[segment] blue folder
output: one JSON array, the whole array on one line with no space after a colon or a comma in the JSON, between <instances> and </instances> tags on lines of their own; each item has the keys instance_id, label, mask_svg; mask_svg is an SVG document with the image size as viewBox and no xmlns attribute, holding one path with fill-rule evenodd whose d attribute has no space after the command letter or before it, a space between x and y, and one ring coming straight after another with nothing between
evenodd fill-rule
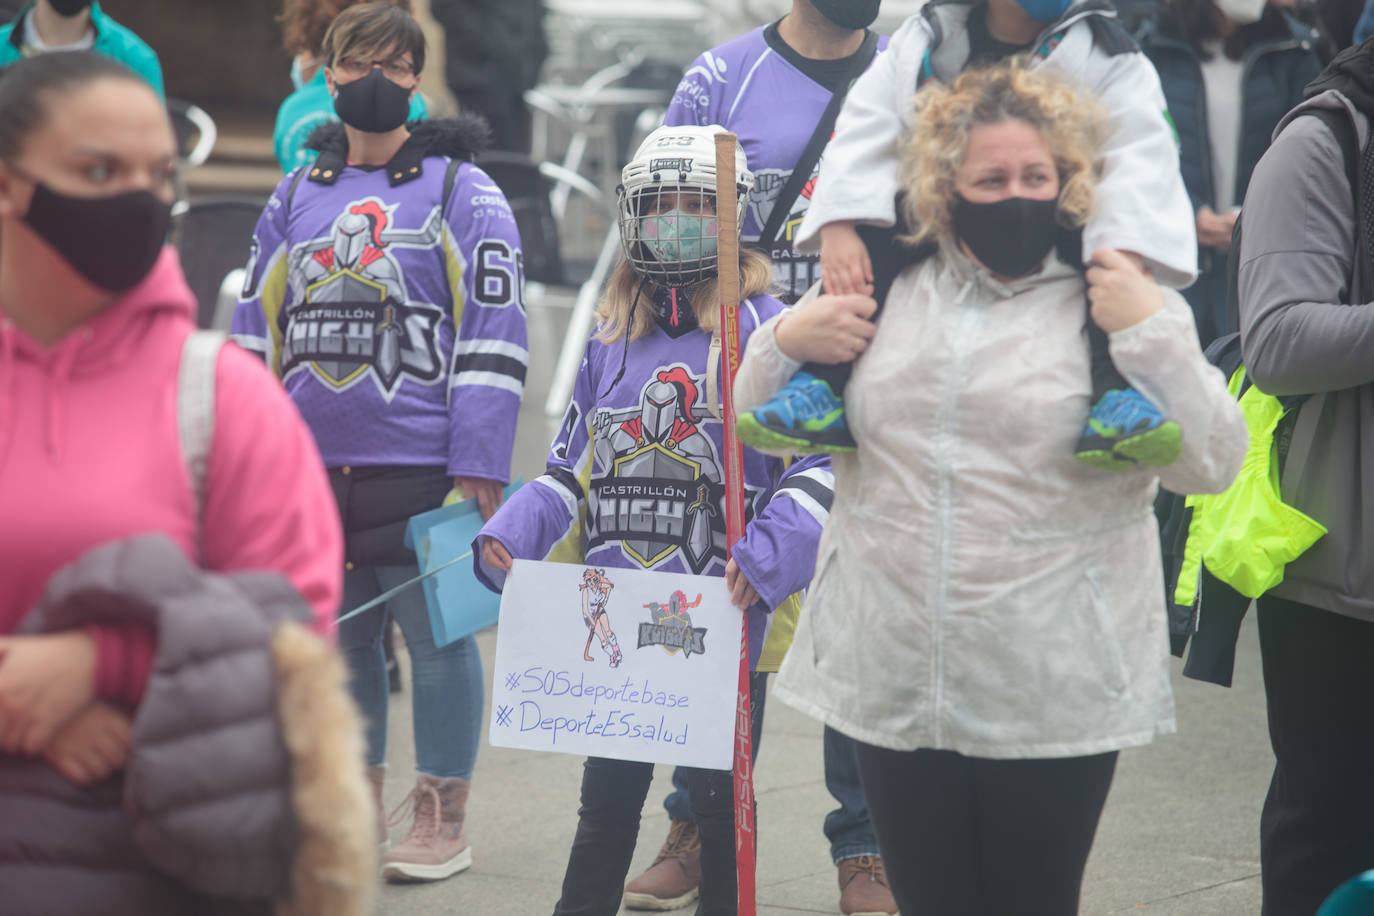
<instances>
[{"instance_id":1,"label":"blue folder","mask_svg":"<svg viewBox=\"0 0 1374 916\"><path fill-rule=\"evenodd\" d=\"M415 551L421 573L427 573L451 563L422 582L436 646L441 647L496 623L499 615L500 596L484 587L476 577L471 559L455 563L451 561L470 554L472 542L484 523L476 500L470 499L412 517L408 523L405 539L406 546ZM504 498L508 500L523 482L518 479L504 489Z\"/></svg>"}]
</instances>

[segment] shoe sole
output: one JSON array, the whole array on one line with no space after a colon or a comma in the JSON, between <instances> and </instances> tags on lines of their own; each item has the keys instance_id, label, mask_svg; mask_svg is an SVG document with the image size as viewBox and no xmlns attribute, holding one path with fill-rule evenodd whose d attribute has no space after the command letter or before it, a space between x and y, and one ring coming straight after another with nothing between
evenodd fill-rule
<instances>
[{"instance_id":1,"label":"shoe sole","mask_svg":"<svg viewBox=\"0 0 1374 916\"><path fill-rule=\"evenodd\" d=\"M1127 457L1141 464L1159 467L1167 466L1176 461L1181 452L1181 433L1176 422L1167 421L1146 432L1120 440L1114 445L1114 452L1118 455Z\"/></svg>"},{"instance_id":2,"label":"shoe sole","mask_svg":"<svg viewBox=\"0 0 1374 916\"><path fill-rule=\"evenodd\" d=\"M381 870L381 877L392 883L412 883L443 880L470 868L473 862L471 848L467 848L447 862L435 865L393 862L384 864Z\"/></svg>"},{"instance_id":3,"label":"shoe sole","mask_svg":"<svg viewBox=\"0 0 1374 916\"><path fill-rule=\"evenodd\" d=\"M698 888L692 888L688 893L676 898L660 898L644 893L639 893L626 891L623 898L623 903L626 908L634 910L653 911L666 911L684 907L696 900L698 896Z\"/></svg>"},{"instance_id":4,"label":"shoe sole","mask_svg":"<svg viewBox=\"0 0 1374 916\"><path fill-rule=\"evenodd\" d=\"M1134 461L1124 460L1109 448L1082 450L1075 453L1075 458L1084 464L1102 471L1114 473L1123 473L1134 469L1138 466Z\"/></svg>"},{"instance_id":5,"label":"shoe sole","mask_svg":"<svg viewBox=\"0 0 1374 916\"><path fill-rule=\"evenodd\" d=\"M745 413L737 419L736 429L741 441L755 450L780 455L850 453L856 451L856 447L848 433L844 434L846 441L826 441L822 439L805 438L782 432L758 422L754 415Z\"/></svg>"}]
</instances>

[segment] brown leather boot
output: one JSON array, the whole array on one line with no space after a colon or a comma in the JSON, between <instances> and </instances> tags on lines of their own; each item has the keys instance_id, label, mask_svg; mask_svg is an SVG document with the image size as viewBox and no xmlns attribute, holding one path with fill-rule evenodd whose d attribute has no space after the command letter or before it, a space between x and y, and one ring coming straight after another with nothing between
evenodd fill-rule
<instances>
[{"instance_id":1,"label":"brown leather boot","mask_svg":"<svg viewBox=\"0 0 1374 916\"><path fill-rule=\"evenodd\" d=\"M840 910L844 916L893 916L898 910L887 884L883 862L880 857L867 855L841 860L838 864L838 880L841 891Z\"/></svg>"},{"instance_id":2,"label":"brown leather boot","mask_svg":"<svg viewBox=\"0 0 1374 916\"><path fill-rule=\"evenodd\" d=\"M685 906L697 898L700 875L700 841L695 821L673 818L667 838L653 864L643 873L626 886L623 901L628 909L663 911Z\"/></svg>"},{"instance_id":3,"label":"brown leather boot","mask_svg":"<svg viewBox=\"0 0 1374 916\"><path fill-rule=\"evenodd\" d=\"M379 848L383 850L387 849L390 844L387 823L388 819L383 802L383 790L386 771L386 766L367 766L367 777L375 799L376 841Z\"/></svg>"}]
</instances>

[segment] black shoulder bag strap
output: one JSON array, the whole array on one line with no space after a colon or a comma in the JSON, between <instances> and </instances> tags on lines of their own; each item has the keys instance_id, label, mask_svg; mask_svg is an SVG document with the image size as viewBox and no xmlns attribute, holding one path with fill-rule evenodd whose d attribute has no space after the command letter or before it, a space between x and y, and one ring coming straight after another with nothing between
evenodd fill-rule
<instances>
[{"instance_id":1,"label":"black shoulder bag strap","mask_svg":"<svg viewBox=\"0 0 1374 916\"><path fill-rule=\"evenodd\" d=\"M872 61L877 51L878 35L870 29L855 56L854 67L844 85L833 94L812 135L794 168L787 183L774 203L768 220L754 246L765 252L770 252L783 224L806 183L810 180L813 171L831 137L839 112L850 89Z\"/></svg>"}]
</instances>

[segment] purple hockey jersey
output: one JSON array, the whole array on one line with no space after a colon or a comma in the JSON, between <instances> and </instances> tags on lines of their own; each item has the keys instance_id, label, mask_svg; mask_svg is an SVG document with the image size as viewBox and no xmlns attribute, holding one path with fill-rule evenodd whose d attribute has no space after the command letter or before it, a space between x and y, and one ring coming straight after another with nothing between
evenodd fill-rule
<instances>
[{"instance_id":1,"label":"purple hockey jersey","mask_svg":"<svg viewBox=\"0 0 1374 916\"><path fill-rule=\"evenodd\" d=\"M699 56L687 70L665 115L666 125L720 125L737 134L755 180L742 226L742 238L747 241L758 240L782 191L832 97L832 91L798 68L805 63L775 48L780 42L773 26L759 28ZM769 254L774 263L775 289L785 301L794 302L820 278L819 257L796 252L791 241L808 208L818 169L817 165L782 226ZM885 48L888 40L882 36L877 46Z\"/></svg>"},{"instance_id":2,"label":"purple hockey jersey","mask_svg":"<svg viewBox=\"0 0 1374 916\"><path fill-rule=\"evenodd\" d=\"M449 474L507 481L528 356L520 242L514 218L504 195L484 172L467 161L458 167L450 200L441 201L449 158L427 154L418 177L393 186L388 169L345 167L331 185L300 180L291 194L294 173L281 181L258 222L245 286L232 323L235 340L263 356L281 379L315 436L326 466L445 465Z\"/></svg>"},{"instance_id":3,"label":"purple hockey jersey","mask_svg":"<svg viewBox=\"0 0 1374 916\"><path fill-rule=\"evenodd\" d=\"M615 567L722 576L726 567L722 423L709 408L707 377L711 334L697 328L674 339L657 326L652 333L629 344L588 341L573 397L551 451L546 472L513 495L478 535L494 537L513 557ZM768 609L784 608L777 614L751 613L751 653L756 667L774 671L790 639L798 603L791 598L810 582L822 528L831 505L833 481L827 456L813 456L791 463L745 448L743 466L747 513L746 531L732 554ZM743 338L784 307L777 300L762 295L740 304L740 325ZM504 573L481 564L479 547L473 551L479 577L496 591L504 584ZM614 384L624 357L625 371Z\"/></svg>"}]
</instances>

